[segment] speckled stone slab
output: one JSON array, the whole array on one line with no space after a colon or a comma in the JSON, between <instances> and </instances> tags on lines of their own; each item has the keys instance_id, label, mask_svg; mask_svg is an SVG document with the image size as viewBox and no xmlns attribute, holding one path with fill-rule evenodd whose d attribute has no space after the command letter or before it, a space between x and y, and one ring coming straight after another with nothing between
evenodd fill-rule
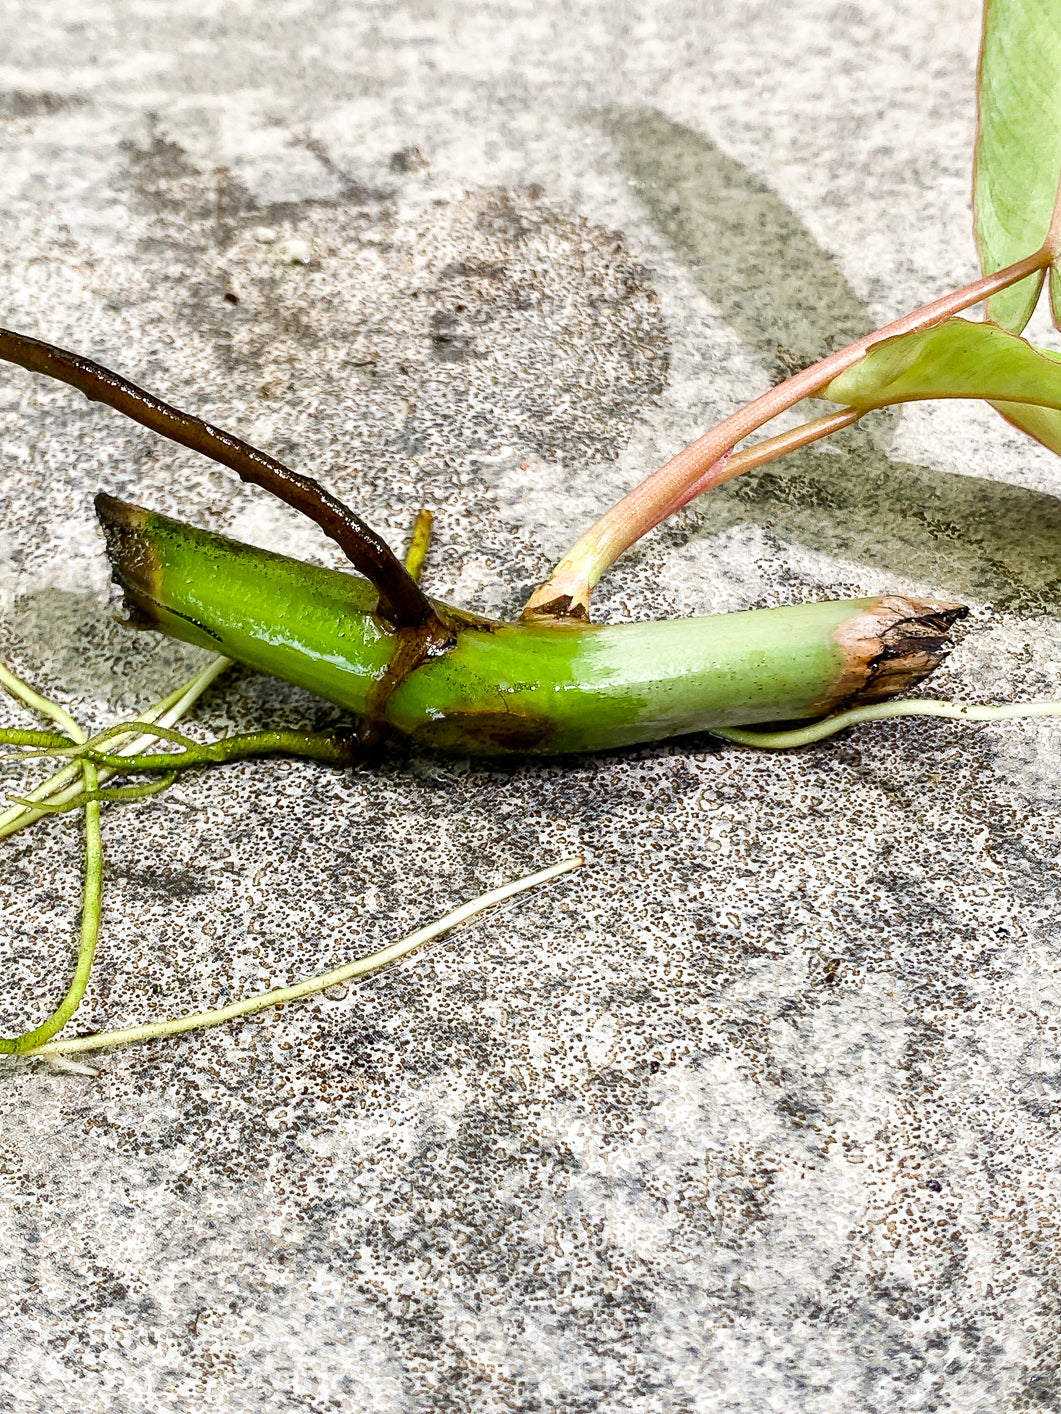
<instances>
[{"instance_id":1,"label":"speckled stone slab","mask_svg":"<svg viewBox=\"0 0 1061 1414\"><path fill-rule=\"evenodd\" d=\"M106 908L99 963L74 1031L113 1027L216 1003L359 956L489 887L581 848L590 864L361 986L208 1034L102 1056L96 1077L23 1065L0 1072L0 1407L16 1414L590 1411L819 1414L1061 1410L1061 1096L1058 890L1061 724L1044 721L971 729L909 719L786 756L764 756L701 738L596 758L496 766L392 749L351 773L274 760L189 778L161 797L105 812ZM978 13L973 0L799 0L522 0L237 4L0 2L0 282L4 324L89 354L324 480L399 546L420 504L438 513L428 589L479 611L509 614L592 516L687 440L793 367L975 275L968 197ZM898 590L963 599L974 611L933 692L993 701L1056 695L1061 664L1061 469L986 409L943 404L904 409L726 487L647 539L606 578L595 612L612 621ZM0 656L95 728L133 712L189 676L199 655L119 626L89 502L98 486L203 525L329 564L341 561L314 529L221 471L53 384L0 368ZM12 1033L54 1005L77 932L78 822L53 820L0 845L0 1026ZM338 713L291 688L236 670L201 705L193 731L334 723Z\"/></svg>"}]
</instances>

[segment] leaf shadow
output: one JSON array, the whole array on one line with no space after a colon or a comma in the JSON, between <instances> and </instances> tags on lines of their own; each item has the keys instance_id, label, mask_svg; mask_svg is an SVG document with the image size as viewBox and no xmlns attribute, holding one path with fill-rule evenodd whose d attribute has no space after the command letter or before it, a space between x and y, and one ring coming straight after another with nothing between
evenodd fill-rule
<instances>
[{"instance_id":1,"label":"leaf shadow","mask_svg":"<svg viewBox=\"0 0 1061 1414\"><path fill-rule=\"evenodd\" d=\"M811 447L739 479L695 503L696 527L689 536L702 538L738 524L758 524L783 539L885 571L890 580L925 580L948 594L969 595L1007 609L1056 613L1061 607L1061 500L1035 491L889 459L888 452L898 424L897 410L884 410L829 440L831 451ZM607 108L591 116L613 140L648 215L702 291L777 380L873 328L873 319L832 257L776 193L705 138L651 110Z\"/></svg>"}]
</instances>

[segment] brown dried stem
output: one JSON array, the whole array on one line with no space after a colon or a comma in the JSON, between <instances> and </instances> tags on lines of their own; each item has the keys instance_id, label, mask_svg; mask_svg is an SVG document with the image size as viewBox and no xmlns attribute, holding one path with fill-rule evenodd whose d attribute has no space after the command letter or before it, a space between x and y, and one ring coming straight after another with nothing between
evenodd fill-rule
<instances>
[{"instance_id":1,"label":"brown dried stem","mask_svg":"<svg viewBox=\"0 0 1061 1414\"><path fill-rule=\"evenodd\" d=\"M355 513L313 479L296 472L242 440L190 414L182 412L97 363L37 339L0 329L0 357L30 370L66 382L93 401L102 402L153 431L206 456L236 472L242 480L260 486L314 521L340 547L354 566L380 592L379 612L396 627L419 627L437 620L433 607L406 569L378 534Z\"/></svg>"}]
</instances>

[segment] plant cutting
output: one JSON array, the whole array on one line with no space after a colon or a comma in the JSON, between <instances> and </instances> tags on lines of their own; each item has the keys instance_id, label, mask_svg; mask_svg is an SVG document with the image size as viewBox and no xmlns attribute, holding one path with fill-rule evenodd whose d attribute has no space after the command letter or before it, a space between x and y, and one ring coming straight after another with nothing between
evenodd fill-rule
<instances>
[{"instance_id":1,"label":"plant cutting","mask_svg":"<svg viewBox=\"0 0 1061 1414\"><path fill-rule=\"evenodd\" d=\"M70 757L56 799L26 799L28 815L60 807L98 813L100 801L160 788L187 767L280 750L340 763L394 731L433 749L493 755L601 750L707 730L734 741L777 748L821 738L856 721L914 712L985 720L998 715L1057 713L1058 703L982 709L900 697L937 665L961 605L896 595L652 624L596 625L589 620L592 591L609 564L659 522L710 488L850 425L869 410L921 398L979 397L1054 451L1061 451L1061 362L1020 337L1046 277L1061 256L1057 193L1061 154L1061 40L1049 5L993 3L985 9L975 190L982 277L804 369L717 425L632 491L582 535L530 599L519 623L501 624L431 600L417 582L425 537L421 528L409 569L355 513L314 482L249 444L163 402L116 373L37 339L0 331L0 355L38 374L58 378L159 433L213 458L309 515L341 546L357 574L318 569L209 534L103 494L96 500L113 569L133 619L308 688L352 712L357 726L347 738L270 734L196 745L163 719L173 704L86 741L69 721L56 733L9 735L11 745ZM808 397L831 402L835 409L743 450L737 444ZM43 1038L39 1029L10 1048L49 1055L92 1046ZM100 779L115 772L163 775L160 783L107 788ZM173 750L129 749L131 735L160 738ZM985 300L989 321L975 324L956 316ZM796 721L802 726L763 734L749 727Z\"/></svg>"}]
</instances>

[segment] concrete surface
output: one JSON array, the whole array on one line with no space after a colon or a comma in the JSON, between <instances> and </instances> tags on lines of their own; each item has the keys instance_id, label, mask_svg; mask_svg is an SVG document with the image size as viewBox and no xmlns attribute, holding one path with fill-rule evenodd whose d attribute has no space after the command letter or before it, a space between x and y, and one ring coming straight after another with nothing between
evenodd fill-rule
<instances>
[{"instance_id":1,"label":"concrete surface","mask_svg":"<svg viewBox=\"0 0 1061 1414\"><path fill-rule=\"evenodd\" d=\"M0 1407L13 1411L690 1411L720 1414L1061 1409L1061 1093L1057 892L1059 723L1018 723L978 730L904 721L769 759L703 738L597 759L496 767L403 752L346 775L301 764L252 764L188 780L160 799L106 812L107 910L98 971L74 1030L115 1026L223 999L354 957L489 886L582 847L593 865L354 990L207 1035L103 1057L97 1078L9 1066L0 1076ZM712 420L810 356L975 274L967 206L978 11L972 1L692 0L224 4L5 3L0 71L0 268L4 323L92 355L322 477L399 545L419 503L440 513L429 588L477 609L510 613L590 516ZM975 615L934 689L979 701L1054 695L1061 665L1061 471L988 411L957 404L912 408L739 483L685 513L616 566L598 597L602 619L690 613L900 588L964 598ZM316 532L221 472L56 386L0 370L2 657L97 726L161 693L192 671L193 653L116 626L89 500L97 485L217 529L338 563ZM55 1000L77 925L77 826L60 821L1 845L0 1026L21 1029ZM196 715L197 730L335 720L334 712L291 689L236 673Z\"/></svg>"}]
</instances>

